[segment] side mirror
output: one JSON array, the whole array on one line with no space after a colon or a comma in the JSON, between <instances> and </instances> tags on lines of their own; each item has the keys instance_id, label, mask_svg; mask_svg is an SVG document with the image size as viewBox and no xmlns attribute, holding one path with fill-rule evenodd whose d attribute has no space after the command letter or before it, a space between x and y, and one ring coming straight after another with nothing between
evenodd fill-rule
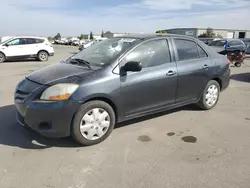
<instances>
[{"instance_id":1,"label":"side mirror","mask_svg":"<svg viewBox=\"0 0 250 188\"><path fill-rule=\"evenodd\" d=\"M128 72L128 71L135 72L140 72L142 70L142 66L141 63L134 61L129 61L131 62L127 62L123 67L123 71Z\"/></svg>"},{"instance_id":2,"label":"side mirror","mask_svg":"<svg viewBox=\"0 0 250 188\"><path fill-rule=\"evenodd\" d=\"M9 44L5 44L6 47L9 47Z\"/></svg>"}]
</instances>

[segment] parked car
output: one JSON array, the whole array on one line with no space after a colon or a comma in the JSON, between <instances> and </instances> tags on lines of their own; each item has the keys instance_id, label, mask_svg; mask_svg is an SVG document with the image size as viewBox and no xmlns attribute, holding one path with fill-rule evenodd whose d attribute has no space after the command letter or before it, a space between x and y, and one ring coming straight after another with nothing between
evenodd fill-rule
<instances>
[{"instance_id":1,"label":"parked car","mask_svg":"<svg viewBox=\"0 0 250 188\"><path fill-rule=\"evenodd\" d=\"M80 44L80 40L73 40L71 45L76 46L78 46Z\"/></svg>"},{"instance_id":2,"label":"parked car","mask_svg":"<svg viewBox=\"0 0 250 188\"><path fill-rule=\"evenodd\" d=\"M247 47L250 43L250 38L243 38L245 39L241 39L245 44Z\"/></svg>"},{"instance_id":3,"label":"parked car","mask_svg":"<svg viewBox=\"0 0 250 188\"><path fill-rule=\"evenodd\" d=\"M198 38L198 39L208 45L209 44L215 39L213 38Z\"/></svg>"},{"instance_id":4,"label":"parked car","mask_svg":"<svg viewBox=\"0 0 250 188\"><path fill-rule=\"evenodd\" d=\"M210 110L218 103L220 92L228 87L230 80L230 67L226 57L219 54L197 39L188 36L168 35L129 35L122 38L116 37L102 41L72 56L65 61L44 68L33 72L18 84L15 91L15 105L18 111L17 116L18 120L21 124L29 127L45 136L52 137L66 137L72 135L77 142L84 145L92 145L103 141L110 135L116 123L189 104L197 104L201 109Z\"/></svg>"},{"instance_id":5,"label":"parked car","mask_svg":"<svg viewBox=\"0 0 250 188\"><path fill-rule=\"evenodd\" d=\"M7 60L16 59L36 58L37 60L42 61L47 61L49 57L54 55L54 50L53 45L49 42L47 38L36 37L28 36L25 36L21 37L15 37L8 40L0 44L0 63L2 63Z\"/></svg>"},{"instance_id":6,"label":"parked car","mask_svg":"<svg viewBox=\"0 0 250 188\"><path fill-rule=\"evenodd\" d=\"M91 46L91 45L95 43L95 41L92 41L88 42L89 43L79 45L79 50L82 51L82 50L87 48Z\"/></svg>"},{"instance_id":7,"label":"parked car","mask_svg":"<svg viewBox=\"0 0 250 188\"><path fill-rule=\"evenodd\" d=\"M85 44L80 45L79 48L80 51L89 47L94 44L102 41L108 39L105 37L100 37L102 38L98 38L91 41Z\"/></svg>"},{"instance_id":8,"label":"parked car","mask_svg":"<svg viewBox=\"0 0 250 188\"><path fill-rule=\"evenodd\" d=\"M250 44L247 45L246 54L250 54Z\"/></svg>"},{"instance_id":9,"label":"parked car","mask_svg":"<svg viewBox=\"0 0 250 188\"><path fill-rule=\"evenodd\" d=\"M218 39L220 40L215 40L210 43L209 46L213 48L219 53L225 54L229 52L239 51L240 52L245 52L246 50L246 46L242 40L238 39Z\"/></svg>"}]
</instances>

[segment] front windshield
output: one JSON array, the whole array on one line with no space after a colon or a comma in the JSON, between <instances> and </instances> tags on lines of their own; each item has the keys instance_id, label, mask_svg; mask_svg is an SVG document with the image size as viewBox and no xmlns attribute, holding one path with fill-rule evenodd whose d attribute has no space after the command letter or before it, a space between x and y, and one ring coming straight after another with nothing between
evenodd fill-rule
<instances>
[{"instance_id":1,"label":"front windshield","mask_svg":"<svg viewBox=\"0 0 250 188\"><path fill-rule=\"evenodd\" d=\"M67 62L71 63L71 59L80 59L85 61L89 63L90 66L101 66L112 63L120 54L129 48L138 41L138 39L130 38L111 38L113 39L109 39L102 41L96 43L76 54L67 60Z\"/></svg>"}]
</instances>

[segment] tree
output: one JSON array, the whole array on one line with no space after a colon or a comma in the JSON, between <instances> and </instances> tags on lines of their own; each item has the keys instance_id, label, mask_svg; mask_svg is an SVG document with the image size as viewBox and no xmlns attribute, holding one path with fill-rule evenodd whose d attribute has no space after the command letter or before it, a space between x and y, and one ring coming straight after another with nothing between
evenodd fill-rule
<instances>
[{"instance_id":1,"label":"tree","mask_svg":"<svg viewBox=\"0 0 250 188\"><path fill-rule=\"evenodd\" d=\"M107 32L104 33L106 34L112 34L112 32L111 31L107 31Z\"/></svg>"},{"instance_id":2,"label":"tree","mask_svg":"<svg viewBox=\"0 0 250 188\"><path fill-rule=\"evenodd\" d=\"M216 38L223 38L223 36L221 34L217 33Z\"/></svg>"},{"instance_id":3,"label":"tree","mask_svg":"<svg viewBox=\"0 0 250 188\"><path fill-rule=\"evenodd\" d=\"M215 38L216 36L216 35L213 28L208 27L206 31L207 32L205 32L197 37L201 38Z\"/></svg>"},{"instance_id":4,"label":"tree","mask_svg":"<svg viewBox=\"0 0 250 188\"><path fill-rule=\"evenodd\" d=\"M93 40L94 39L92 31L90 33L90 40Z\"/></svg>"},{"instance_id":5,"label":"tree","mask_svg":"<svg viewBox=\"0 0 250 188\"><path fill-rule=\"evenodd\" d=\"M101 36L102 37L104 37L104 31L102 31Z\"/></svg>"},{"instance_id":6,"label":"tree","mask_svg":"<svg viewBox=\"0 0 250 188\"><path fill-rule=\"evenodd\" d=\"M159 34L160 33L165 34L163 33L167 33L167 31L162 30L158 30L155 32Z\"/></svg>"},{"instance_id":7,"label":"tree","mask_svg":"<svg viewBox=\"0 0 250 188\"><path fill-rule=\"evenodd\" d=\"M80 40L84 39L84 35L82 34L77 38Z\"/></svg>"},{"instance_id":8,"label":"tree","mask_svg":"<svg viewBox=\"0 0 250 188\"><path fill-rule=\"evenodd\" d=\"M55 41L56 40L61 40L61 34L59 33L58 32L56 36L54 36Z\"/></svg>"},{"instance_id":9,"label":"tree","mask_svg":"<svg viewBox=\"0 0 250 188\"><path fill-rule=\"evenodd\" d=\"M50 35L48 38L48 39L50 42L54 40L53 39Z\"/></svg>"}]
</instances>

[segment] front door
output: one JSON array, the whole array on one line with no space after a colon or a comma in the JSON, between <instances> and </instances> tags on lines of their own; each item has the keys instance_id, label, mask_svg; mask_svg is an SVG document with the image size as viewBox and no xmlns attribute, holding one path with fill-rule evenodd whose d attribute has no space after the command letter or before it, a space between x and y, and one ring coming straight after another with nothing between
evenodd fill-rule
<instances>
[{"instance_id":1,"label":"front door","mask_svg":"<svg viewBox=\"0 0 250 188\"><path fill-rule=\"evenodd\" d=\"M174 38L174 43L176 51L177 62L178 78L178 87L176 101L177 103L188 102L198 99L209 80L212 67L212 63L205 50L199 45L195 41L184 39Z\"/></svg>"},{"instance_id":2,"label":"front door","mask_svg":"<svg viewBox=\"0 0 250 188\"><path fill-rule=\"evenodd\" d=\"M3 50L7 58L8 57L21 57L25 55L25 47L24 49L25 44L25 40L21 38L17 38L10 41L11 42L5 43L8 45L4 45L3 48L4 48Z\"/></svg>"},{"instance_id":3,"label":"front door","mask_svg":"<svg viewBox=\"0 0 250 188\"><path fill-rule=\"evenodd\" d=\"M121 66L130 61L136 61L142 63L142 70L139 72L127 72L127 75L121 76L121 103L123 111L124 116L127 117L140 114L149 112L159 108L163 108L168 105L172 105L175 103L175 99L177 84L177 73L176 64L171 61L171 57L167 38L159 40L154 40L145 42L141 44L135 48L124 58L120 64Z\"/></svg>"}]
</instances>

